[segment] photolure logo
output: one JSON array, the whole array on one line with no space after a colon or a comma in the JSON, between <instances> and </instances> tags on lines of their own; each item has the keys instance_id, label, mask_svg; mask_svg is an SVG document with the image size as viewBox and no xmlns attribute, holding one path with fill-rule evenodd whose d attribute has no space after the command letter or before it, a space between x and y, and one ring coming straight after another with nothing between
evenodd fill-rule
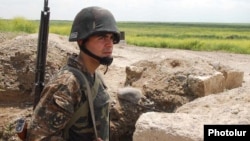
<instances>
[{"instance_id":1,"label":"photolure logo","mask_svg":"<svg viewBox=\"0 0 250 141\"><path fill-rule=\"evenodd\" d=\"M214 140L212 141L223 140L230 140L228 139L234 140L245 141L249 141L250 137L250 125L204 125L204 141L209 141Z\"/></svg>"}]
</instances>

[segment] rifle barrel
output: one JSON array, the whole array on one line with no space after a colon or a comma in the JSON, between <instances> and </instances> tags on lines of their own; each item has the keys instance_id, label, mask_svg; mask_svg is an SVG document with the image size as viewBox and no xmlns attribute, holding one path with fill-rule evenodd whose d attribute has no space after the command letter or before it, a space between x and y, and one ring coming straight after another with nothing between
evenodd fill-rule
<instances>
[{"instance_id":1,"label":"rifle barrel","mask_svg":"<svg viewBox=\"0 0 250 141\"><path fill-rule=\"evenodd\" d=\"M41 11L40 25L39 30L38 40L37 51L37 58L35 75L34 98L34 107L32 108L35 108L40 99L40 95L42 91L44 86L45 70L46 62L47 50L48 38L49 26L49 22L50 14L48 4L48 0L44 0L44 11Z\"/></svg>"}]
</instances>

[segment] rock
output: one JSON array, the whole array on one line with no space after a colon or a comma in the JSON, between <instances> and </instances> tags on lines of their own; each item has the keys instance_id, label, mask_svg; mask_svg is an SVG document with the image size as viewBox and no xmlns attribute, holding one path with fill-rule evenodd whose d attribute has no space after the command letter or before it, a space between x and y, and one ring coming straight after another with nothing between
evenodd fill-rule
<instances>
[{"instance_id":1,"label":"rock","mask_svg":"<svg viewBox=\"0 0 250 141\"><path fill-rule=\"evenodd\" d=\"M145 69L146 68L134 66L127 66L125 70L127 75L126 80L124 85L127 86L131 86L133 82L138 81L136 80L140 79L142 74Z\"/></svg>"},{"instance_id":2,"label":"rock","mask_svg":"<svg viewBox=\"0 0 250 141\"><path fill-rule=\"evenodd\" d=\"M187 81L188 87L194 95L198 96L199 97L205 96L211 94L220 93L218 92L223 92L225 87L225 79L222 73L218 72L212 75L206 76L197 76L189 75Z\"/></svg>"},{"instance_id":3,"label":"rock","mask_svg":"<svg viewBox=\"0 0 250 141\"><path fill-rule=\"evenodd\" d=\"M227 89L231 89L236 88L242 86L244 76L244 72L240 71L233 70L229 70L224 72L223 73L225 77L225 88Z\"/></svg>"},{"instance_id":4,"label":"rock","mask_svg":"<svg viewBox=\"0 0 250 141\"><path fill-rule=\"evenodd\" d=\"M180 107L173 113L158 113L154 112L146 113L142 114L136 123L136 129L133 135L133 141L203 141L203 129L204 125L209 124L222 124L229 125L233 124L238 125L242 124L245 125L250 125L250 97L248 92L243 90L242 88L242 92L237 94L235 92L229 93L223 93L214 95L210 95L200 98L199 98Z\"/></svg>"},{"instance_id":5,"label":"rock","mask_svg":"<svg viewBox=\"0 0 250 141\"><path fill-rule=\"evenodd\" d=\"M126 101L134 104L138 104L139 100L144 97L145 97L142 93L140 89L131 87L123 87L125 88L120 88L118 91L118 98L121 99L126 100Z\"/></svg>"},{"instance_id":6,"label":"rock","mask_svg":"<svg viewBox=\"0 0 250 141\"><path fill-rule=\"evenodd\" d=\"M169 113L163 113L149 112L141 115L136 124L136 129L133 135L133 141L202 141L203 122L202 120L207 117L204 115L191 115L183 113L175 113L177 114Z\"/></svg>"}]
</instances>

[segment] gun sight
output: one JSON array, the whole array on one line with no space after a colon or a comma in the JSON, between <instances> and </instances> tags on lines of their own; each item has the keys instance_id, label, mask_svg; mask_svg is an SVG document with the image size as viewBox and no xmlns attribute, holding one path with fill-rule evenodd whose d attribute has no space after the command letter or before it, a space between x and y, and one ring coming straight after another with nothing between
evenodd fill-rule
<instances>
[{"instance_id":1,"label":"gun sight","mask_svg":"<svg viewBox=\"0 0 250 141\"><path fill-rule=\"evenodd\" d=\"M50 9L48 6L48 0L44 0L44 11L49 11Z\"/></svg>"}]
</instances>

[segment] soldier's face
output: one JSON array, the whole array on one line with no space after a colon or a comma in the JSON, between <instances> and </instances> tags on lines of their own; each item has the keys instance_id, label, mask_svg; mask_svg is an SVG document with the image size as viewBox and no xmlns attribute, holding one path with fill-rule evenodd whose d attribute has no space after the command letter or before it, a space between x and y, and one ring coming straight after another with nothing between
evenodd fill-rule
<instances>
[{"instance_id":1,"label":"soldier's face","mask_svg":"<svg viewBox=\"0 0 250 141\"><path fill-rule=\"evenodd\" d=\"M101 34L97 34L90 37L89 38L86 43L85 46L89 51L96 55L100 57L108 57L112 55L113 47L113 41L114 39L113 34L109 33L99 33Z\"/></svg>"}]
</instances>

